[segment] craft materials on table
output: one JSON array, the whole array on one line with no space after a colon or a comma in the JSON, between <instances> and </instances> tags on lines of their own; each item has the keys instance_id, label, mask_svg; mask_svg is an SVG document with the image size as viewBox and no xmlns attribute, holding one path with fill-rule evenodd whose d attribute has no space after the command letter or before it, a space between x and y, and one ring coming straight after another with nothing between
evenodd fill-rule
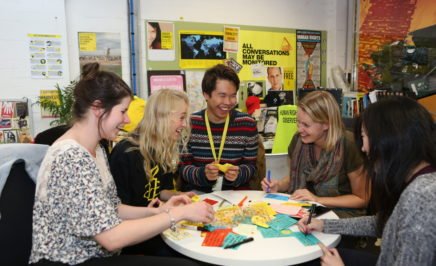
<instances>
[{"instance_id":1,"label":"craft materials on table","mask_svg":"<svg viewBox=\"0 0 436 266\"><path fill-rule=\"evenodd\" d=\"M298 231L290 230L298 221L289 216L297 216L301 213L305 213L308 211L304 207L311 206L310 210L313 214L316 205L304 202L286 202L290 198L285 195L270 193L266 194L264 198L273 199L275 203L271 203L263 201L251 202L247 196L240 193L230 193L225 191L221 191L217 193L222 199L216 207L215 218L213 222L209 224L195 223L184 221L180 223L180 231L175 233L165 232L166 236L176 240L180 240L191 236L186 230L193 230L202 231L203 239L202 246L219 247L227 249L237 249L243 244L252 241L254 236L259 235L264 238L285 237L294 237L305 246L318 244L319 240L311 234L306 235ZM216 205L219 201L208 198L202 199L212 205ZM224 202L233 203L232 205L223 206ZM281 203L278 201L285 201Z\"/></svg>"}]
</instances>

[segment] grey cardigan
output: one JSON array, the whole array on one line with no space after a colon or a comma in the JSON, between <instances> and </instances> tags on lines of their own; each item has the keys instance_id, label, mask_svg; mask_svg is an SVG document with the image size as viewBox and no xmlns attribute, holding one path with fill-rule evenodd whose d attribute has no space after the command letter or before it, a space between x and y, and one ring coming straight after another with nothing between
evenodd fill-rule
<instances>
[{"instance_id":1,"label":"grey cardigan","mask_svg":"<svg viewBox=\"0 0 436 266\"><path fill-rule=\"evenodd\" d=\"M402 265L406 266L417 265L436 265L436 260L435 256L436 250L436 173L433 172L416 177L412 183L404 190L399 200L385 226L382 237L382 242L381 251L376 265ZM331 220L325 220L324 227L324 232L329 233L338 233L347 235L364 236L376 236L376 223L375 216L367 216L347 219Z\"/></svg>"}]
</instances>

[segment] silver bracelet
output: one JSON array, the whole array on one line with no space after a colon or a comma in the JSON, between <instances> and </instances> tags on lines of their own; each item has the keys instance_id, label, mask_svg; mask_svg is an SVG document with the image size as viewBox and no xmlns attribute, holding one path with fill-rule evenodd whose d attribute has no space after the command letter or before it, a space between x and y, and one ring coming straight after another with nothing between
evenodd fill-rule
<instances>
[{"instance_id":1,"label":"silver bracelet","mask_svg":"<svg viewBox=\"0 0 436 266\"><path fill-rule=\"evenodd\" d=\"M170 212L171 208L167 208L166 210L165 208L165 212L168 214L170 221L170 229L174 232L176 232L176 220L171 216Z\"/></svg>"}]
</instances>

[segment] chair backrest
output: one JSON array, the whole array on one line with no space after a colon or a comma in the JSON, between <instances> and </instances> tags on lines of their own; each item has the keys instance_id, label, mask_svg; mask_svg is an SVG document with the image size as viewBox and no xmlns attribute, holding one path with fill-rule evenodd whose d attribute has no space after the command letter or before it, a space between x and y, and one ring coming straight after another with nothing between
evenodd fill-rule
<instances>
[{"instance_id":1,"label":"chair backrest","mask_svg":"<svg viewBox=\"0 0 436 266\"><path fill-rule=\"evenodd\" d=\"M257 158L256 165L257 169L255 175L249 182L249 188L252 190L261 190L261 182L263 178L264 178L266 173L265 160L265 149L263 144L263 140L262 136L259 135L259 142Z\"/></svg>"},{"instance_id":2,"label":"chair backrest","mask_svg":"<svg viewBox=\"0 0 436 266\"><path fill-rule=\"evenodd\" d=\"M2 191L0 198L0 260L2 265L28 265L28 260L30 255L32 242L32 219L35 189L35 184L26 171L24 161L17 161L12 167Z\"/></svg>"}]
</instances>

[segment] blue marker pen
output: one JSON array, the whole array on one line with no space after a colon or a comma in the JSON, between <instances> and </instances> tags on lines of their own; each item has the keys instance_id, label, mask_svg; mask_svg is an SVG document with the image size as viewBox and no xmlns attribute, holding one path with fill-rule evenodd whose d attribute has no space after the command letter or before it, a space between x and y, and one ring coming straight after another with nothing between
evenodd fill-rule
<instances>
[{"instance_id":1,"label":"blue marker pen","mask_svg":"<svg viewBox=\"0 0 436 266\"><path fill-rule=\"evenodd\" d=\"M271 182L271 172L269 169L267 172L267 180L269 184ZM267 191L267 193L270 193L270 188L268 184Z\"/></svg>"}]
</instances>

